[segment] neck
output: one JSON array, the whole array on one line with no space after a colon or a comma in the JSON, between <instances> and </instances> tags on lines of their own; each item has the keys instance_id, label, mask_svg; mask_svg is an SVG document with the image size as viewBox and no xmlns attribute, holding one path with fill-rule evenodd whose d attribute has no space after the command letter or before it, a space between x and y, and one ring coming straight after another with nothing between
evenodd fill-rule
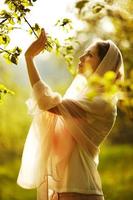
<instances>
[{"instance_id":1,"label":"neck","mask_svg":"<svg viewBox=\"0 0 133 200\"><path fill-rule=\"evenodd\" d=\"M80 73L82 72L77 73L83 76L88 80L91 75L94 74L92 72L88 71L89 72Z\"/></svg>"}]
</instances>

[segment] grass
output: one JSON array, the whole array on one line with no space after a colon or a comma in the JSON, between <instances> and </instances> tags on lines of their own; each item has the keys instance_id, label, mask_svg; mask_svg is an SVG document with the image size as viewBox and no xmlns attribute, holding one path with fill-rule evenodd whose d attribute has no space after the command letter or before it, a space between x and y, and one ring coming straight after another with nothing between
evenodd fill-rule
<instances>
[{"instance_id":1,"label":"grass","mask_svg":"<svg viewBox=\"0 0 133 200\"><path fill-rule=\"evenodd\" d=\"M105 200L129 200L133 199L133 192L132 188L133 184L133 149L131 145L115 145L109 146L105 145L105 146L101 148L100 160L99 165L99 173L100 173L103 185L103 190L105 198Z\"/></svg>"},{"instance_id":2,"label":"grass","mask_svg":"<svg viewBox=\"0 0 133 200\"><path fill-rule=\"evenodd\" d=\"M102 181L104 196L105 196L105 200L129 200L133 199L133 192L132 188L133 182L133 149L131 145L106 145L108 144L101 146L100 159L100 160L98 168ZM15 154L10 154L6 152L2 152L4 153L0 162L0 200L35 200L36 198L36 190L27 190L20 187L16 184L16 181L20 165L20 156L16 156Z\"/></svg>"},{"instance_id":3,"label":"grass","mask_svg":"<svg viewBox=\"0 0 133 200\"><path fill-rule=\"evenodd\" d=\"M6 162L4 159L4 163L1 165L0 166L0 180L1 178L0 185L0 200L25 200L23 199L31 200L36 199L36 191L34 190L26 190L20 187L16 184L16 181L20 164L20 161L18 157L14 157L13 155L12 159L8 159L8 156Z\"/></svg>"}]
</instances>

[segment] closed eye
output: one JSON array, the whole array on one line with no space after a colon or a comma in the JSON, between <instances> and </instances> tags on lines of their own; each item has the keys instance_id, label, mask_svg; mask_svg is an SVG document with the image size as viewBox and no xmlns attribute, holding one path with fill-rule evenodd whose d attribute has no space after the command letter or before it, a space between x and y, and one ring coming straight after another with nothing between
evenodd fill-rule
<instances>
[{"instance_id":1,"label":"closed eye","mask_svg":"<svg viewBox=\"0 0 133 200\"><path fill-rule=\"evenodd\" d=\"M92 53L89 51L85 53L87 54L85 55L92 57L93 57Z\"/></svg>"},{"instance_id":2,"label":"closed eye","mask_svg":"<svg viewBox=\"0 0 133 200\"><path fill-rule=\"evenodd\" d=\"M88 52L87 55L88 56L93 57L93 55L92 54Z\"/></svg>"}]
</instances>

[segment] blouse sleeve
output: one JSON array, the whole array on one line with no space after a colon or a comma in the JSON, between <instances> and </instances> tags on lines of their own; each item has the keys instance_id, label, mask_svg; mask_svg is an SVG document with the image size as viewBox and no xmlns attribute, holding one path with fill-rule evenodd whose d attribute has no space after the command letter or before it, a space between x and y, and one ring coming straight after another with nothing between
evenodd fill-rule
<instances>
[{"instance_id":1,"label":"blouse sleeve","mask_svg":"<svg viewBox=\"0 0 133 200\"><path fill-rule=\"evenodd\" d=\"M38 107L42 110L48 110L53 107L54 107L60 103L61 103L62 99L62 97L59 93L55 92L53 92L51 88L42 80L40 80L36 82L33 86L33 95L38 105Z\"/></svg>"},{"instance_id":2,"label":"blouse sleeve","mask_svg":"<svg viewBox=\"0 0 133 200\"><path fill-rule=\"evenodd\" d=\"M56 106L60 103L62 102L62 97L59 93L52 91L52 89L42 80L38 80L33 86L31 92L31 97L26 100L26 102L25 102L28 108L28 113L32 115L37 115L43 111L46 111Z\"/></svg>"}]
</instances>

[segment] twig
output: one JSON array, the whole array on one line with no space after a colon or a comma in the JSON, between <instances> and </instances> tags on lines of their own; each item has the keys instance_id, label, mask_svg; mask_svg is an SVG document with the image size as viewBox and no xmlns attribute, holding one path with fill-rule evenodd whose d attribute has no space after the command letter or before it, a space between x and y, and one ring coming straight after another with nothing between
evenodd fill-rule
<instances>
[{"instance_id":1,"label":"twig","mask_svg":"<svg viewBox=\"0 0 133 200\"><path fill-rule=\"evenodd\" d=\"M33 32L36 37L38 38L38 37L34 30L26 18L25 16L24 18L25 22L27 23ZM15 5L13 6L17 6L15 7L18 8L18 5L14 2L13 1L11 2ZM3 20L0 24L4 23L8 18L7 18Z\"/></svg>"},{"instance_id":2,"label":"twig","mask_svg":"<svg viewBox=\"0 0 133 200\"><path fill-rule=\"evenodd\" d=\"M24 19L29 26L32 30L36 37L38 38L38 37L34 30L26 18L24 16Z\"/></svg>"},{"instance_id":3,"label":"twig","mask_svg":"<svg viewBox=\"0 0 133 200\"><path fill-rule=\"evenodd\" d=\"M9 54L13 54L11 53L7 50L4 49L0 47L0 51L1 50L8 53Z\"/></svg>"},{"instance_id":4,"label":"twig","mask_svg":"<svg viewBox=\"0 0 133 200\"><path fill-rule=\"evenodd\" d=\"M4 23L4 22L8 20L8 18L6 18L0 22L0 25Z\"/></svg>"}]
</instances>

